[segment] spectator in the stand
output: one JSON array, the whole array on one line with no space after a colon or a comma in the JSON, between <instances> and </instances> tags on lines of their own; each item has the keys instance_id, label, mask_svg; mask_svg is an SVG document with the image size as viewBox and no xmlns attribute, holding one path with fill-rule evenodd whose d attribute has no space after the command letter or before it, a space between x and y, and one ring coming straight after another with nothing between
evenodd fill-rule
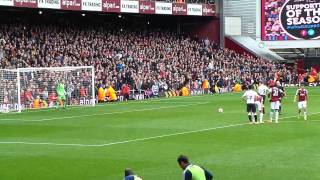
<instances>
[{"instance_id":1,"label":"spectator in the stand","mask_svg":"<svg viewBox=\"0 0 320 180\"><path fill-rule=\"evenodd\" d=\"M1 68L36 67L69 66L79 66L94 65L95 71L96 88L100 84L113 84L116 91L121 90L124 84L129 85L132 90L138 90L145 93L146 97L157 96L164 91L178 92L184 84L193 89L201 89L202 81L207 80L204 89L210 89L216 85L223 91L231 90L236 83L247 84L268 80L278 71L283 75L288 74L289 70L281 66L277 63L268 61L245 54L238 54L231 50L218 48L217 44L207 39L203 40L181 35L174 31L151 29L128 29L121 27L122 31L115 27L100 25L98 29L95 25L80 26L71 23L67 20L57 23L42 24L37 22L30 23L22 18L18 24L14 23L0 24L0 46ZM69 76L67 87L70 97L89 97L90 83L88 72L83 72ZM42 97L46 89L41 89L46 87L49 95L57 79L64 76L48 74L35 77L31 75L23 77L24 89L36 88ZM75 103L75 98L70 99Z\"/></svg>"},{"instance_id":2,"label":"spectator in the stand","mask_svg":"<svg viewBox=\"0 0 320 180\"><path fill-rule=\"evenodd\" d=\"M152 97L159 97L159 86L157 82L155 81L154 80L152 87Z\"/></svg>"},{"instance_id":3,"label":"spectator in the stand","mask_svg":"<svg viewBox=\"0 0 320 180\"><path fill-rule=\"evenodd\" d=\"M32 93L30 89L26 89L24 92L24 97L25 101L26 105L25 103L26 106L30 106L32 103L34 99L34 96L33 98Z\"/></svg>"},{"instance_id":4,"label":"spectator in the stand","mask_svg":"<svg viewBox=\"0 0 320 180\"><path fill-rule=\"evenodd\" d=\"M42 93L41 97L42 95L41 99L46 100L48 99L49 94L47 88L48 87L44 87L44 91L43 89Z\"/></svg>"},{"instance_id":5,"label":"spectator in the stand","mask_svg":"<svg viewBox=\"0 0 320 180\"><path fill-rule=\"evenodd\" d=\"M122 88L122 92L121 90L124 100L124 101L128 101L130 97L130 87L126 84L124 84Z\"/></svg>"},{"instance_id":6,"label":"spectator in the stand","mask_svg":"<svg viewBox=\"0 0 320 180\"><path fill-rule=\"evenodd\" d=\"M83 85L80 89L80 97L82 98L86 98L88 94L87 91L87 90Z\"/></svg>"}]
</instances>

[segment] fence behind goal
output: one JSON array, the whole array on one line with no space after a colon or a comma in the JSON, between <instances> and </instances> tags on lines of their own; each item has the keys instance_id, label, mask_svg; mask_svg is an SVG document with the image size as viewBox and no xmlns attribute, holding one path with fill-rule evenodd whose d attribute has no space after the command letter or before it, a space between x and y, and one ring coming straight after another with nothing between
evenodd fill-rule
<instances>
[{"instance_id":1,"label":"fence behind goal","mask_svg":"<svg viewBox=\"0 0 320 180\"><path fill-rule=\"evenodd\" d=\"M82 66L78 67L63 67L41 68L21 68L14 70L0 70L0 83L1 81L0 90L1 91L0 98L0 112L20 112L27 109L35 109L59 107L61 106L58 99L57 88L58 84L62 84L65 88L65 95L66 99L65 102L68 106L83 105L95 105L94 69L92 66Z\"/></svg>"}]
</instances>

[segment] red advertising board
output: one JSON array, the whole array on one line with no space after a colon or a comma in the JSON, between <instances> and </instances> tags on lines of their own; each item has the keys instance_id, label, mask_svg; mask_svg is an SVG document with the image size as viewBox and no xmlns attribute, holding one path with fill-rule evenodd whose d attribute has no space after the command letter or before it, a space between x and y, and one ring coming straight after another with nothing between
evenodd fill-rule
<instances>
[{"instance_id":1,"label":"red advertising board","mask_svg":"<svg viewBox=\"0 0 320 180\"><path fill-rule=\"evenodd\" d=\"M37 8L38 6L37 0L14 0L14 6L17 7L24 7L33 8Z\"/></svg>"},{"instance_id":2,"label":"red advertising board","mask_svg":"<svg viewBox=\"0 0 320 180\"><path fill-rule=\"evenodd\" d=\"M155 4L154 2L146 1L140 1L139 4L139 13L144 14L155 14Z\"/></svg>"},{"instance_id":3,"label":"red advertising board","mask_svg":"<svg viewBox=\"0 0 320 180\"><path fill-rule=\"evenodd\" d=\"M102 0L102 11L107 12L115 12L119 13L120 11L120 0Z\"/></svg>"},{"instance_id":4,"label":"red advertising board","mask_svg":"<svg viewBox=\"0 0 320 180\"><path fill-rule=\"evenodd\" d=\"M187 15L187 4L183 3L173 3L172 8L172 14L175 15Z\"/></svg>"},{"instance_id":5,"label":"red advertising board","mask_svg":"<svg viewBox=\"0 0 320 180\"><path fill-rule=\"evenodd\" d=\"M201 5L203 6L203 11L202 9L203 16L214 16L215 14L215 5L205 4Z\"/></svg>"},{"instance_id":6,"label":"red advertising board","mask_svg":"<svg viewBox=\"0 0 320 180\"><path fill-rule=\"evenodd\" d=\"M0 0L0 6L10 6L21 7L34 8L57 9L65 10L84 11L91 11L113 13L129 13L152 14L180 15L197 16L216 16L215 5L205 4L172 3L163 1L131 0ZM311 29L309 34L313 33ZM293 0L284 0L287 1L295 1ZM309 1L307 0L298 0L301 1ZM318 2L319 0L312 0ZM262 0L263 2L266 0Z\"/></svg>"},{"instance_id":7,"label":"red advertising board","mask_svg":"<svg viewBox=\"0 0 320 180\"><path fill-rule=\"evenodd\" d=\"M81 0L61 0L61 8L64 10L81 10L81 2L82 4Z\"/></svg>"}]
</instances>

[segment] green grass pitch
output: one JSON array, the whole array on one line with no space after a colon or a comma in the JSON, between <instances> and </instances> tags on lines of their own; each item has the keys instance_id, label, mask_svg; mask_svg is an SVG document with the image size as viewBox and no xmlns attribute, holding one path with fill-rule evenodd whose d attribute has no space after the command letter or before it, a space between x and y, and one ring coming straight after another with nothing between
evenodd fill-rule
<instances>
[{"instance_id":1,"label":"green grass pitch","mask_svg":"<svg viewBox=\"0 0 320 180\"><path fill-rule=\"evenodd\" d=\"M293 103L293 96L296 89L287 89L288 96L283 103L283 112L279 124L248 125L245 103L241 99L242 94L229 94L173 98L134 102L106 104L94 107L84 107L33 111L29 111L18 114L0 114L0 180L113 180L122 179L124 169L130 167L145 180L173 180L181 179L182 173L176 162L177 155L187 154L192 162L203 166L214 173L215 179L222 180L271 180L275 179L284 180L320 180L320 105L319 88L309 88L309 116L307 121L294 117L297 112L296 103ZM265 119L269 119L269 102ZM217 113L220 107L224 108L224 113Z\"/></svg>"}]
</instances>

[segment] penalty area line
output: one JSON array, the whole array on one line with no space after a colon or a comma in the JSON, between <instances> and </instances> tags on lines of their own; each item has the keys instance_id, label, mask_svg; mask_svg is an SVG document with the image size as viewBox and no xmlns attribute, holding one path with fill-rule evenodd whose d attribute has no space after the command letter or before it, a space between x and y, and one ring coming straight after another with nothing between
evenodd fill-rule
<instances>
[{"instance_id":1,"label":"penalty area line","mask_svg":"<svg viewBox=\"0 0 320 180\"><path fill-rule=\"evenodd\" d=\"M198 130L193 130L181 132L162 135L134 139L121 141L107 143L101 144L87 144L67 143L62 143L42 142L32 142L18 141L8 142L4 141L0 142L0 144L4 144L29 145L44 145L59 146L80 147L106 147L114 145L124 144L136 142L158 139L169 137L191 134L210 131L234 127L238 127L246 125L249 125L249 123L241 123L237 124L234 124L215 127L202 129ZM280 125L281 123L302 122L319 122L320 120L316 120L300 121L296 120L294 121L280 121ZM289 116L287 117L279 118L279 120L282 119L286 119L295 117L297 116ZM308 115L315 115L320 113L320 112L316 112L318 113L312 113Z\"/></svg>"},{"instance_id":2,"label":"penalty area line","mask_svg":"<svg viewBox=\"0 0 320 180\"><path fill-rule=\"evenodd\" d=\"M66 119L70 119L87 117L98 116L108 115L121 114L128 113L139 112L148 111L165 109L174 108L186 107L198 105L203 105L211 103L209 102L204 102L200 103L197 103L180 105L172 106L167 106L152 108L137 109L135 110L123 111L111 112L101 113L87 114L75 116L68 116L51 118L37 119L32 120L18 119L0 119L0 123L2 121L23 122L38 122L49 121Z\"/></svg>"},{"instance_id":3,"label":"penalty area line","mask_svg":"<svg viewBox=\"0 0 320 180\"><path fill-rule=\"evenodd\" d=\"M153 136L144 138L140 138L128 140L114 142L101 144L68 144L60 143L40 142L25 142L21 141L13 142L0 142L0 144L14 144L33 145L46 145L61 146L65 146L84 147L104 147L113 145L130 143L135 142L150 140L154 139L158 139L162 138L189 134L202 132L209 131L227 128L241 126L250 124L248 123L241 123L239 124L235 124L222 126L210 128L203 129L197 130L186 131L177 133L173 133L164 135Z\"/></svg>"},{"instance_id":4,"label":"penalty area line","mask_svg":"<svg viewBox=\"0 0 320 180\"><path fill-rule=\"evenodd\" d=\"M208 97L205 95L200 95L198 96L190 96L182 97L182 96L166 98L158 98L150 99L138 100L134 100L126 102L124 101L112 103L108 102L102 103L96 103L96 105L95 106L87 105L82 105L84 106L78 105L73 105L69 106L64 110L69 110L89 108L101 107L105 107L123 105L146 104L150 104L160 102L164 102L173 101L172 103L176 103L174 102L180 103L184 103L182 100L184 100L188 98L191 99L204 99L201 97ZM53 107L49 108L39 109L26 109L28 110L21 112L23 113L16 112L4 113L0 113L0 116L5 116L19 114L37 113L42 112L53 111L56 109ZM182 102L177 102L181 100ZM178 101L174 101L175 100L176 100Z\"/></svg>"}]
</instances>

